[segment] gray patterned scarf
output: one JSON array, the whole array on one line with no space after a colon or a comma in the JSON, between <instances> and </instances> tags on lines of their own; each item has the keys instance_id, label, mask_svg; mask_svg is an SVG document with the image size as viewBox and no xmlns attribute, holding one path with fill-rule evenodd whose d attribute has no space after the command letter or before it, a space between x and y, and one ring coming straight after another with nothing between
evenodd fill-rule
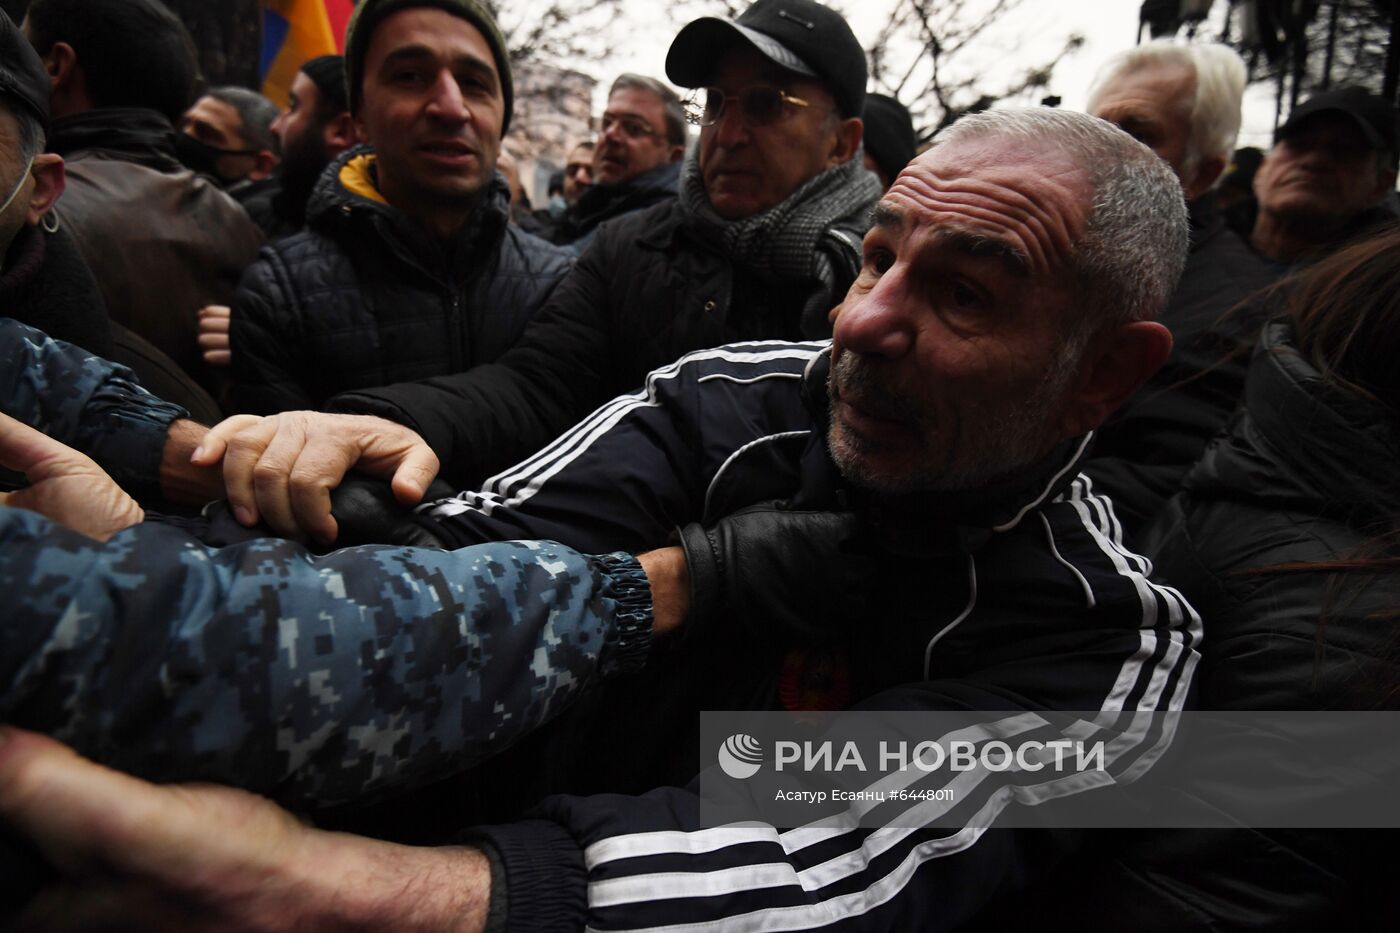
<instances>
[{"instance_id":1,"label":"gray patterned scarf","mask_svg":"<svg viewBox=\"0 0 1400 933\"><path fill-rule=\"evenodd\" d=\"M877 177L864 168L860 150L850 161L817 174L798 188L787 199L763 212L736 221L725 221L714 212L704 188L695 147L686 156L680 182L679 199L688 226L706 238L715 241L727 256L758 274L781 280L816 280L824 286L808 300L802 314L803 332L820 333L825 327L826 313L841 296L834 295L837 268L858 267L859 237L868 224L868 214L882 193ZM849 233L844 237L833 228L843 228Z\"/></svg>"}]
</instances>

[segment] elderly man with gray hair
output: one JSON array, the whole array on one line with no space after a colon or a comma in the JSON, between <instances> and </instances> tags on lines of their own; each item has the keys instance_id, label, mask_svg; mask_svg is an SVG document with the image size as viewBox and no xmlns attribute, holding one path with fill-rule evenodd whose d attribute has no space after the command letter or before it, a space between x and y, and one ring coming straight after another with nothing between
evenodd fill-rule
<instances>
[{"instance_id":1,"label":"elderly man with gray hair","mask_svg":"<svg viewBox=\"0 0 1400 933\"><path fill-rule=\"evenodd\" d=\"M1234 408L1242 391L1246 359L1226 360L1235 345L1252 343L1260 322L1247 312L1226 315L1246 298L1275 279L1280 271L1257 254L1225 224L1214 195L1230 162L1241 120L1241 100L1246 78L1245 64L1233 50L1217 43L1179 44L1162 39L1119 53L1101 68L1090 90L1088 112L1116 124L1157 153L1179 177L1190 209L1191 249L1181 280L1161 319L1173 332L1174 348L1167 363L1100 433L1094 461L1087 471L1113 495L1121 518L1132 528L1150 520Z\"/></svg>"},{"instance_id":2,"label":"elderly man with gray hair","mask_svg":"<svg viewBox=\"0 0 1400 933\"><path fill-rule=\"evenodd\" d=\"M1131 726L1147 711L1179 710L1190 691L1201 621L1179 593L1151 581L1079 469L1095 429L1167 356L1171 337L1155 318L1174 286L1186 252L1186 215L1177 180L1162 162L1123 133L1089 116L1041 108L966 116L902 171L876 208L857 277L834 316L832 341L743 343L695 353L650 375L645 390L618 398L486 490L438 503L421 526L451 544L527 533L583 549L643 552L645 599L599 596L575 608L598 617L595 638L556 634L540 600L503 598L515 585L490 571L433 582L417 568L468 553L417 548L346 549L318 562L280 541L277 560L210 558L257 602L247 637L219 637L226 599L174 599L114 631L186 656L159 631L206 631L196 670L136 711L142 742L76 720L49 724L60 736L147 775L170 779L190 733L252 697L237 729L200 731L202 770L274 793L319 776L364 793L409 787L506 741L529 711L551 711L586 678L618 615L634 619L625 641L646 663L630 680L600 682L591 706L575 706L512 761L479 766L501 782L550 793L526 815L458 780L435 807L417 790L385 803L391 836L458 844L429 849L328 832L299 823L266 801L222 787L156 787L85 762L48 738L0 727L0 815L73 875L116 880L41 901L52 929L95 927L113 915L137 927L195 917L208 928L545 930L608 929L955 930L1052 867L1061 841L988 827L1003 814L1102 802L1149 770L1172 736ZM1007 735L1009 717L1060 743L1046 710L1076 711L1113 736L1106 775L973 766L974 773L899 774L912 794L789 829L783 821L705 822L695 778L701 710L863 710L976 710L971 734ZM163 550L197 547L135 525L103 545L67 534L65 548L81 552L84 582L51 573L45 598L21 604L11 640L84 639L59 621L131 612L101 581L133 553L151 575L174 573ZM438 676L447 667L504 732L429 693L405 725L403 698L423 695L412 682L375 694L391 667L409 678ZM343 612L347 582L365 599L400 598L400 617L421 610L412 652L375 634L373 614ZM63 531L0 508L0 578ZM367 676L322 677L277 646L306 639L323 612L337 612L334 637L305 642L306 665L361 664ZM495 620L499 630L567 645L568 651L500 653L475 633ZM45 661L0 697L11 703L85 672ZM365 587L355 565L388 558L402 584ZM772 800L768 784L734 780L722 786L738 800ZM529 675L497 696L487 687L512 660ZM461 835L452 823L475 804L488 824ZM195 690L212 691L183 718L166 707ZM103 715L133 707L136 685L124 682ZM468 585L504 587L501 600L467 600ZM528 708L515 694L527 683L539 689ZM417 611L406 601L415 580L424 585Z\"/></svg>"}]
</instances>

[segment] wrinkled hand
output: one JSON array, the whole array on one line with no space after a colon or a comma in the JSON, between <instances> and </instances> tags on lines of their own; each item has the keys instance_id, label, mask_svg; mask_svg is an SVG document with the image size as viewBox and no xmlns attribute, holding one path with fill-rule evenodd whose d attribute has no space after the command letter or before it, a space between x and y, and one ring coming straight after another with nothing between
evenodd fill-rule
<instances>
[{"instance_id":1,"label":"wrinkled hand","mask_svg":"<svg viewBox=\"0 0 1400 933\"><path fill-rule=\"evenodd\" d=\"M212 428L190 458L192 463L205 467L223 461L223 475L228 499L239 522L250 527L262 519L280 535L291 537L308 535L324 543L335 542L339 529L331 513L331 492L351 468L389 481L397 501L410 505L419 502L439 470L439 459L415 431L378 417L297 411L266 417L235 415Z\"/></svg>"},{"instance_id":2,"label":"wrinkled hand","mask_svg":"<svg viewBox=\"0 0 1400 933\"><path fill-rule=\"evenodd\" d=\"M688 629L704 631L718 630L743 641L776 647L827 642L836 637L851 619L857 619L872 611L872 597L878 577L875 563L861 540L865 530L861 514L848 512L795 511L773 506L757 506L727 516L708 529L694 523L679 530L691 581Z\"/></svg>"},{"instance_id":3,"label":"wrinkled hand","mask_svg":"<svg viewBox=\"0 0 1400 933\"><path fill-rule=\"evenodd\" d=\"M198 334L197 341L202 353L205 363L211 366L225 367L230 365L231 357L229 329L231 312L229 306L211 305L197 310Z\"/></svg>"},{"instance_id":4,"label":"wrinkled hand","mask_svg":"<svg viewBox=\"0 0 1400 933\"><path fill-rule=\"evenodd\" d=\"M0 496L0 501L10 506L35 511L72 530L104 542L117 532L144 519L143 510L118 484L87 456L10 417L0 414L0 465L24 474L31 484L26 488Z\"/></svg>"},{"instance_id":5,"label":"wrinkled hand","mask_svg":"<svg viewBox=\"0 0 1400 933\"><path fill-rule=\"evenodd\" d=\"M0 726L0 819L31 841L63 878L33 899L13 927L22 930L309 930L314 929L481 930L489 897L489 869L484 854L472 849L410 847L310 828L262 797L233 789L208 785L157 786L86 761L59 743L36 734Z\"/></svg>"}]
</instances>

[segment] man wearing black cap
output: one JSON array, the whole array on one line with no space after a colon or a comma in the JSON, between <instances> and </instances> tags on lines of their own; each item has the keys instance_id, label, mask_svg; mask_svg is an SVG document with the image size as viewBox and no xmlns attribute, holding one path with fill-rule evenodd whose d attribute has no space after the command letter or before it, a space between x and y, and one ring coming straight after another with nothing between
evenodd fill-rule
<instances>
[{"instance_id":1,"label":"man wearing black cap","mask_svg":"<svg viewBox=\"0 0 1400 933\"><path fill-rule=\"evenodd\" d=\"M273 457L245 456L241 461L265 474L289 473L306 437L323 449L359 450L368 432L414 430L439 454L448 481L465 487L532 453L601 402L641 385L647 372L692 351L738 340L816 338L830 334L828 314L858 274L861 237L881 189L859 160L866 67L862 49L842 16L812 0L758 0L734 22L705 17L682 28L668 53L667 72L671 82L696 89L687 104L689 120L701 127L699 143L683 162L679 198L605 224L518 345L495 362L458 375L343 394L327 403L332 410L380 416L380 421L337 422L302 415L252 427L259 452L283 426L297 425L298 442L275 444ZM325 472L303 469L282 489L291 499L270 503L267 515L280 531L301 483L335 486L344 467L325 467ZM214 435L219 438L238 433L232 425Z\"/></svg>"},{"instance_id":2,"label":"man wearing black cap","mask_svg":"<svg viewBox=\"0 0 1400 933\"><path fill-rule=\"evenodd\" d=\"M1295 109L1275 134L1275 143L1255 175L1254 188L1260 208L1249 240L1258 253L1283 264L1312 259L1380 226L1395 222L1395 215L1379 206L1383 198L1394 189L1400 141L1397 136L1397 112L1391 104L1357 86L1317 94Z\"/></svg>"},{"instance_id":3,"label":"man wearing black cap","mask_svg":"<svg viewBox=\"0 0 1400 933\"><path fill-rule=\"evenodd\" d=\"M474 0L366 0L358 5L347 28L345 65L348 99L358 139L369 146L343 152L318 179L307 206L307 231L271 244L245 275L233 304L230 325L233 408L259 414L318 407L334 393L447 375L493 360L513 344L569 265L562 251L507 224L508 188L496 170L502 135L509 125L513 92L508 55L501 33L487 8Z\"/></svg>"}]
</instances>

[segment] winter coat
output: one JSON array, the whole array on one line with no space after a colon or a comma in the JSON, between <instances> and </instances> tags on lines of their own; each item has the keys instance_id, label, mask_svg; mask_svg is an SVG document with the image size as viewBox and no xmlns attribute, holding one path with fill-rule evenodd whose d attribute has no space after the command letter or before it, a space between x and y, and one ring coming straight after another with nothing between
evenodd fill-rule
<instances>
[{"instance_id":1,"label":"winter coat","mask_svg":"<svg viewBox=\"0 0 1400 933\"><path fill-rule=\"evenodd\" d=\"M345 152L320 179L308 209L309 230L267 245L241 281L231 314L232 406L239 411L266 414L292 409L316 408L335 393L451 374L494 360L513 345L569 267L569 259L557 248L507 225L507 189L498 175L469 222L449 244L386 202L372 179L373 151L359 148Z\"/></svg>"},{"instance_id":2,"label":"winter coat","mask_svg":"<svg viewBox=\"0 0 1400 933\"><path fill-rule=\"evenodd\" d=\"M1245 571L1286 563L1340 560L1354 557L1400 513L1400 418L1380 403L1331 388L1293 346L1287 325L1271 324L1249 371L1244 410L1186 478L1184 493L1172 503L1147 540L1159 566L1211 616L1212 628L1203 651L1203 706L1224 709L1347 709L1397 706L1400 662L1391 647L1393 630L1366 617L1400 606L1400 579L1395 574L1359 577L1356 584L1328 597L1327 574L1250 574Z\"/></svg>"},{"instance_id":3,"label":"winter coat","mask_svg":"<svg viewBox=\"0 0 1400 933\"><path fill-rule=\"evenodd\" d=\"M1329 386L1292 345L1287 324L1268 325L1248 372L1243 408L1209 448L1143 540L1158 570L1191 600L1207 624L1198 679L1200 708L1218 710L1363 710L1400 707L1397 620L1376 618L1400 607L1400 574L1351 574L1334 590L1330 572L1255 572L1283 564L1355 559L1400 513L1400 436L1396 412L1378 403ZM1110 834L1098 841L1112 852L1073 860L987 930L1022 928L1052 907L1065 929L1129 929L1154 933L1249 931L1380 930L1394 926L1396 843L1394 831L1261 828L1223 830L1182 829ZM1200 799L1214 807L1211 758L1194 758L1189 769L1203 780L1183 787L1182 807ZM1252 731L1218 754L1239 755L1297 739L1286 731L1262 735Z\"/></svg>"},{"instance_id":4,"label":"winter coat","mask_svg":"<svg viewBox=\"0 0 1400 933\"><path fill-rule=\"evenodd\" d=\"M415 428L444 462L443 476L460 487L472 486L496 470L524 458L611 397L641 385L647 373L691 351L746 339L823 337L829 333L805 333L800 319L803 306L823 285L814 278L804 281L766 281L743 269L716 244L690 229L678 201L669 201L605 224L550 302L514 349L493 364L456 376L340 396L328 408L379 415ZM861 230L832 226L826 233L846 251L846 262L836 264L836 280L822 300L829 307L838 303L858 273Z\"/></svg>"},{"instance_id":5,"label":"winter coat","mask_svg":"<svg viewBox=\"0 0 1400 933\"><path fill-rule=\"evenodd\" d=\"M567 246L575 255L581 254L596 233L602 223L662 203L674 200L677 195L681 168L680 161L659 166L617 185L596 185L589 189L560 221L551 239L556 243Z\"/></svg>"},{"instance_id":6,"label":"winter coat","mask_svg":"<svg viewBox=\"0 0 1400 933\"><path fill-rule=\"evenodd\" d=\"M99 288L73 241L62 227L52 232L28 225L19 230L7 253L4 274L0 276L0 310L53 338L76 345L92 354L131 368L142 386L159 397L187 409L192 418L205 424L216 424L223 415L211 395L167 355L133 331L109 319Z\"/></svg>"},{"instance_id":7,"label":"winter coat","mask_svg":"<svg viewBox=\"0 0 1400 933\"><path fill-rule=\"evenodd\" d=\"M73 344L96 356L110 357L112 352L111 324L97 284L72 239L62 227L50 234L40 227L26 225L19 229L5 254L0 283L0 312L53 338Z\"/></svg>"},{"instance_id":8,"label":"winter coat","mask_svg":"<svg viewBox=\"0 0 1400 933\"><path fill-rule=\"evenodd\" d=\"M136 108L102 108L54 120L49 138L49 149L65 158L68 184L54 212L76 242L103 295L111 319L149 341L202 384L214 386L221 375L205 368L197 342L197 309L210 304L229 304L242 271L254 260L263 236L239 205L209 180L188 170L176 159L173 128L165 117L155 111Z\"/></svg>"}]
</instances>

